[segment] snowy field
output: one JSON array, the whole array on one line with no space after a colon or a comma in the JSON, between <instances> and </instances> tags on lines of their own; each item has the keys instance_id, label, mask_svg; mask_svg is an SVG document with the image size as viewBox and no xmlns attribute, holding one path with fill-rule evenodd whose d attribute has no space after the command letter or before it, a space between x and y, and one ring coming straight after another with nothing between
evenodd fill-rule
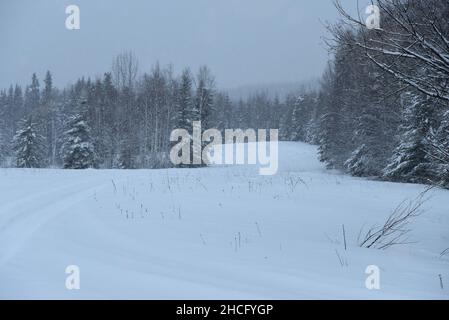
<instances>
[{"instance_id":1,"label":"snowy field","mask_svg":"<svg viewBox=\"0 0 449 320\"><path fill-rule=\"evenodd\" d=\"M362 227L382 223L402 200L415 198L425 187L418 185L395 184L354 178L327 170L316 160L316 147L298 143L280 143L279 173L271 177L258 175L258 168L250 166L227 166L196 169L79 171L0 169L0 298L115 299L314 299L447 299L449 295L449 257L440 257L441 252L449 246L449 191L433 190L429 201L424 204L424 213L411 223L411 243L384 250L359 248L357 238ZM77 265L80 269L81 290L66 290L67 265ZM368 290L365 286L367 265L377 265L380 269L380 290ZM342 229L344 223L347 236L347 250L344 249ZM439 285L441 273L444 289Z\"/></svg>"}]
</instances>

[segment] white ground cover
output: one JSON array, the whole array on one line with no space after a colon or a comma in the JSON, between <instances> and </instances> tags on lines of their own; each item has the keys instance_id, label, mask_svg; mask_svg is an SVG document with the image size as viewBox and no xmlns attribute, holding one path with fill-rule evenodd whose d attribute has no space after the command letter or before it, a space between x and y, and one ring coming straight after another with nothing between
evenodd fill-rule
<instances>
[{"instance_id":1,"label":"white ground cover","mask_svg":"<svg viewBox=\"0 0 449 320\"><path fill-rule=\"evenodd\" d=\"M274 176L260 176L255 166L221 166L193 169L143 170L40 170L0 169L0 298L42 299L46 298L69 299L344 299L445 299L449 297L449 258L439 254L449 246L449 191L431 190L430 198L423 206L424 212L411 223L411 243L384 250L360 248L357 241L361 228L383 223L397 205L406 199L413 199L426 188L421 185L397 184L354 178L326 169L318 162L315 147L299 143L280 143L279 172ZM65 285L67 265L77 265L80 269L80 290L68 290ZM365 268L374 264L380 268L380 290L367 290ZM343 247L342 224L347 234L347 251ZM445 288L440 287L440 274Z\"/></svg>"}]
</instances>

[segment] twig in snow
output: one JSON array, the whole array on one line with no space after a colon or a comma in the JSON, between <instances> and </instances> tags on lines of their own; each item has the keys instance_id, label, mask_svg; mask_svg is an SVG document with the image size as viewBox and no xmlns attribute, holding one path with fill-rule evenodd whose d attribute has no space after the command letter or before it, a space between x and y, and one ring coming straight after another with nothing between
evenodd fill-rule
<instances>
[{"instance_id":1,"label":"twig in snow","mask_svg":"<svg viewBox=\"0 0 449 320\"><path fill-rule=\"evenodd\" d=\"M303 184L307 189L308 187L307 183L300 177L298 176L289 176L289 177L285 179L285 182L290 189L291 192L293 193L296 189L299 183Z\"/></svg>"},{"instance_id":2,"label":"twig in snow","mask_svg":"<svg viewBox=\"0 0 449 320\"><path fill-rule=\"evenodd\" d=\"M447 249L446 249L442 252L441 252L440 256L442 257L449 253L449 248Z\"/></svg>"},{"instance_id":3,"label":"twig in snow","mask_svg":"<svg viewBox=\"0 0 449 320\"><path fill-rule=\"evenodd\" d=\"M203 245L205 245L206 247L207 244L202 234L200 234L200 237L202 241Z\"/></svg>"},{"instance_id":4,"label":"twig in snow","mask_svg":"<svg viewBox=\"0 0 449 320\"><path fill-rule=\"evenodd\" d=\"M238 247L241 248L241 234L242 233L238 232Z\"/></svg>"},{"instance_id":5,"label":"twig in snow","mask_svg":"<svg viewBox=\"0 0 449 320\"><path fill-rule=\"evenodd\" d=\"M262 235L258 222L255 222L255 223L259 236L262 237Z\"/></svg>"},{"instance_id":6,"label":"twig in snow","mask_svg":"<svg viewBox=\"0 0 449 320\"><path fill-rule=\"evenodd\" d=\"M111 180L113 185L114 190L114 194L118 193L117 192L117 188L115 183L113 179Z\"/></svg>"},{"instance_id":7,"label":"twig in snow","mask_svg":"<svg viewBox=\"0 0 449 320\"><path fill-rule=\"evenodd\" d=\"M348 263L346 259L340 255L337 249L335 249L336 254L339 260L341 266L343 267L348 266Z\"/></svg>"}]
</instances>

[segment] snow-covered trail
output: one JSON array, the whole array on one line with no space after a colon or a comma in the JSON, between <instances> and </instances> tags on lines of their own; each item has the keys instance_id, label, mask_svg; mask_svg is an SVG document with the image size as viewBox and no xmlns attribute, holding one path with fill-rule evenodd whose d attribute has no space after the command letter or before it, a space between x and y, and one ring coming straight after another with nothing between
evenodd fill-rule
<instances>
[{"instance_id":1,"label":"snow-covered trail","mask_svg":"<svg viewBox=\"0 0 449 320\"><path fill-rule=\"evenodd\" d=\"M449 297L449 259L439 253L449 246L449 192L438 190L432 191L432 197L425 205L425 213L413 222L411 236L417 243L395 247L385 251L358 248L357 239L361 227L382 222L401 201L414 198L425 186L386 183L354 178L325 170L317 160L315 147L299 143L280 143L279 173L272 177L259 176L257 167L214 167L199 169L142 170L128 171L110 170L94 171L32 170L0 169L0 298L49 298L70 299L93 298L208 299L272 299L331 298L406 299L410 298L445 299ZM81 272L81 289L69 291L65 287L67 265L78 265ZM369 291L365 286L367 265L377 265L380 269L381 290ZM341 228L344 223L347 234L348 250L344 251ZM445 290L440 289L439 274L444 278ZM347 266L341 266L340 259L347 261Z\"/></svg>"}]
</instances>

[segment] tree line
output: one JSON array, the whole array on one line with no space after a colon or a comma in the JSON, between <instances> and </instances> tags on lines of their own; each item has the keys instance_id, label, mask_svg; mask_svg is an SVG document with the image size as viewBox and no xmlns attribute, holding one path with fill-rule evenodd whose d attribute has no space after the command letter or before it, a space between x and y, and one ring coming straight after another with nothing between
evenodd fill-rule
<instances>
[{"instance_id":1,"label":"tree line","mask_svg":"<svg viewBox=\"0 0 449 320\"><path fill-rule=\"evenodd\" d=\"M334 2L342 17L342 21L328 27L332 37L326 41L333 56L321 78L320 89L287 98L281 124L282 139L313 143L319 146L319 158L329 168L338 169L355 176L401 182L435 184L449 189L449 25L446 20L449 15L449 2L433 0L377 0L376 4L380 10L381 26L377 29L368 28L364 19L351 17L344 9L339 1Z\"/></svg>"},{"instance_id":2,"label":"tree line","mask_svg":"<svg viewBox=\"0 0 449 320\"><path fill-rule=\"evenodd\" d=\"M5 165L21 167L108 168L157 168L169 166L170 132L177 127L192 131L192 122L202 120L202 129L251 128L265 129L278 128L281 140L300 141L318 145L320 159L327 167L342 170L352 175L392 181L435 184L449 188L449 26L446 22L449 11L449 3L436 0L378 0L382 28L368 29L364 21L349 16L337 0L335 5L342 15L342 22L329 26L332 37L327 40L332 56L322 77L318 89L303 88L284 97L271 97L263 92L233 102L226 93L216 89L214 77L207 67L202 67L194 76L188 68L176 77L171 66L161 67L157 64L148 72L138 77L138 61L131 52L123 53L114 59L111 72L106 73L102 79L80 79L73 85L62 90L53 87L51 74L47 72L42 90L35 74L23 93L21 87L16 85L0 92L0 157Z\"/></svg>"},{"instance_id":3,"label":"tree line","mask_svg":"<svg viewBox=\"0 0 449 320\"><path fill-rule=\"evenodd\" d=\"M318 145L320 159L329 167L343 170L355 176L370 177L393 181L435 184L449 188L449 27L447 20L449 5L448 1L426 0L378 0L376 4L380 10L381 26L377 29L369 29L362 19L351 17L337 0L335 4L343 18L341 22L328 27L333 37L327 41L334 56L322 78L317 101L311 108L313 132L313 138ZM308 127L301 125L302 130Z\"/></svg>"},{"instance_id":4,"label":"tree line","mask_svg":"<svg viewBox=\"0 0 449 320\"><path fill-rule=\"evenodd\" d=\"M47 72L42 91L37 76L33 74L31 84L27 86L24 95L20 86L11 87L6 91L0 93L1 130L0 151L4 165L20 167L107 168L148 168L166 166L168 158L166 153L169 145L168 137L172 129L179 127L187 127L192 120L200 120L201 112L206 123L210 117L207 109L212 108L213 90L209 72L206 67L202 68L198 75L196 92L193 91L193 77L188 69L184 70L179 78L174 77L171 67L162 68L157 64L151 72L137 79L137 61L132 54L126 53L115 58L112 72L105 73L103 79L78 79L74 85L62 90L53 87L51 73Z\"/></svg>"},{"instance_id":5,"label":"tree line","mask_svg":"<svg viewBox=\"0 0 449 320\"><path fill-rule=\"evenodd\" d=\"M229 128L277 128L275 118L279 115L280 101L271 101L266 94L257 94L246 100L233 102L225 92L220 92L216 87L215 78L207 66L201 67L195 75L187 68L176 76L171 65L161 67L157 62L150 71L139 76L137 59L132 52L124 52L113 59L111 71L96 79L80 78L73 84L61 90L54 86L51 71L46 72L42 87L36 74L32 75L31 82L23 89L19 84L0 91L0 165L8 167L31 168L59 168L74 169L97 168L159 168L172 166L169 156L171 146L170 133L175 129L185 129L191 133L193 121L201 121L202 129L215 128L222 130Z\"/></svg>"}]
</instances>

